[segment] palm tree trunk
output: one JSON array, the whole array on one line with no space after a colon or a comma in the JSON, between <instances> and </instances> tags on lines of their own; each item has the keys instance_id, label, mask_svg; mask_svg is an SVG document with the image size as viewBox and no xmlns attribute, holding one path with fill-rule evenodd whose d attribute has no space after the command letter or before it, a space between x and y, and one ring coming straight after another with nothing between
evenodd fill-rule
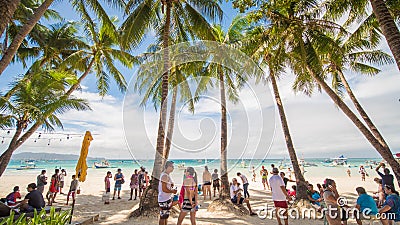
<instances>
[{"instance_id":1,"label":"palm tree trunk","mask_svg":"<svg viewBox=\"0 0 400 225\"><path fill-rule=\"evenodd\" d=\"M374 13L378 21L380 27L386 39L390 49L396 61L399 71L400 69L400 33L398 28L386 5L385 1L381 0L370 0L372 7Z\"/></svg>"},{"instance_id":2,"label":"palm tree trunk","mask_svg":"<svg viewBox=\"0 0 400 225\"><path fill-rule=\"evenodd\" d=\"M157 143L155 156L154 161L152 174L152 178L150 182L150 186L146 190L142 196L139 206L139 211L141 211L158 207L157 198L159 179L162 171L163 165L163 154L165 139L165 130L167 110L168 81L169 59L169 53L168 48L170 24L171 18L171 14L172 0L166 0L166 17L164 27L163 40L164 50L163 48L164 53L163 57L164 63L164 72L162 76L162 86L161 107L158 128Z\"/></svg>"},{"instance_id":3,"label":"palm tree trunk","mask_svg":"<svg viewBox=\"0 0 400 225\"><path fill-rule=\"evenodd\" d=\"M351 100L359 113L363 119L366 123L370 130L378 141L379 141L382 146L389 149L389 148L386 142L383 137L366 112L358 101L351 89L342 71L339 71L339 75L346 90Z\"/></svg>"},{"instance_id":4,"label":"palm tree trunk","mask_svg":"<svg viewBox=\"0 0 400 225\"><path fill-rule=\"evenodd\" d=\"M293 168L295 174L297 187L296 192L296 199L307 199L307 188L305 180L298 163L298 160L291 137L283 105L280 96L274 73L270 73L270 77L272 85L276 103L278 108L279 113L282 127L284 134L287 147Z\"/></svg>"},{"instance_id":5,"label":"palm tree trunk","mask_svg":"<svg viewBox=\"0 0 400 225\"><path fill-rule=\"evenodd\" d=\"M222 70L222 66L218 66L219 80L220 87L221 109L221 150L220 148L221 156L221 163L220 167L221 173L221 192L220 197L221 199L225 199L229 197L230 195L229 190L230 190L228 174L227 163L228 159L227 158L227 123L226 100L225 91L224 78L224 74Z\"/></svg>"},{"instance_id":6,"label":"palm tree trunk","mask_svg":"<svg viewBox=\"0 0 400 225\"><path fill-rule=\"evenodd\" d=\"M178 88L176 85L173 90L173 94L172 98L171 107L169 115L169 118L167 136L165 141L165 145L163 153L163 161L162 165L165 165L165 163L169 156L172 140L173 132L174 130L176 106L177 96Z\"/></svg>"},{"instance_id":7,"label":"palm tree trunk","mask_svg":"<svg viewBox=\"0 0 400 225\"><path fill-rule=\"evenodd\" d=\"M73 92L74 91L79 87L81 83L90 72L93 65L95 61L95 57L93 55L93 59L90 62L84 73L80 76L76 84L72 85L68 91L66 92L65 96L70 96Z\"/></svg>"},{"instance_id":8,"label":"palm tree trunk","mask_svg":"<svg viewBox=\"0 0 400 225\"><path fill-rule=\"evenodd\" d=\"M0 21L0 37L1 37L7 26L10 22L14 13L18 6L20 2L20 0L0 0L0 18L2 18Z\"/></svg>"},{"instance_id":9,"label":"palm tree trunk","mask_svg":"<svg viewBox=\"0 0 400 225\"><path fill-rule=\"evenodd\" d=\"M391 151L380 144L380 143L368 129L357 117L350 109L334 91L326 84L324 80L314 73L311 68L307 65L307 69L310 74L317 82L333 101L342 111L354 124L370 143L377 151L382 157L390 165L400 186L400 165L394 158Z\"/></svg>"},{"instance_id":10,"label":"palm tree trunk","mask_svg":"<svg viewBox=\"0 0 400 225\"><path fill-rule=\"evenodd\" d=\"M31 18L24 24L15 37L10 45L4 53L0 61L0 75L1 75L10 63L12 59L16 53L20 45L25 38L33 28L40 19L45 12L50 6L54 0L45 0L40 7L37 8L34 12Z\"/></svg>"}]
</instances>

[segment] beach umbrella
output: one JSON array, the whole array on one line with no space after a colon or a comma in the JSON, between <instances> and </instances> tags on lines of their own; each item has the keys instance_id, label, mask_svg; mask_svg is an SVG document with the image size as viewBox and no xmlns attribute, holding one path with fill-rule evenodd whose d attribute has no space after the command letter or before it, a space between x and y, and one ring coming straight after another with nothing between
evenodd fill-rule
<instances>
[{"instance_id":1,"label":"beach umbrella","mask_svg":"<svg viewBox=\"0 0 400 225\"><path fill-rule=\"evenodd\" d=\"M80 182L84 182L86 180L87 170L88 168L86 160L88 154L88 150L90 145L90 143L93 139L92 135L91 135L90 131L86 131L82 144L80 155L76 168L76 176Z\"/></svg>"}]
</instances>

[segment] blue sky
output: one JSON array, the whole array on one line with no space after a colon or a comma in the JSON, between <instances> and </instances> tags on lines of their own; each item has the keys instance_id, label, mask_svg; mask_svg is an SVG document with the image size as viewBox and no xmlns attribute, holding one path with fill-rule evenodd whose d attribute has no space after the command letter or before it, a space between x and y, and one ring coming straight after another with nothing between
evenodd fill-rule
<instances>
[{"instance_id":1,"label":"blue sky","mask_svg":"<svg viewBox=\"0 0 400 225\"><path fill-rule=\"evenodd\" d=\"M89 100L93 110L89 112L69 112L61 116L65 128L63 133L83 133L86 129L98 134L94 138L89 155L111 158L142 158L153 159L158 116L151 105L139 108L140 96L130 90L127 95L120 93L113 82L109 94L103 98L99 97L96 90L96 79L90 75L82 84L83 89L75 95ZM299 93L295 94L291 89L293 78L290 72L279 81L279 85L294 143L299 154L308 157L334 157L341 154L351 157L378 157L377 153L348 119L339 111L325 94L316 93L310 98ZM229 103L229 157L262 158L283 158L287 153L279 119L275 111L273 100L268 85L256 85L251 82L240 92L240 102L236 104ZM400 151L399 127L400 98L400 75L394 64L382 68L383 72L375 77L367 77L345 71L350 83L355 93L380 130L394 152ZM202 158L206 154L211 158L217 158L219 150L219 94L217 89L210 91L204 99L197 104L195 114L191 114L182 104L178 104L178 112L171 158ZM79 153L81 141L78 136L67 141L55 142L50 145L44 140L37 141L29 140L17 151L58 152ZM68 20L80 20L67 1L57 1L52 7ZM1 89L4 90L13 77L24 72L20 65L11 65L0 78ZM225 28L237 14L230 4L223 1L224 18L223 23ZM132 83L136 71L120 68L126 79ZM154 37L148 35L142 45L135 53L143 52ZM121 14L108 8L111 16ZM55 135L44 134L45 138L59 137ZM387 45L382 42L382 48L388 51ZM4 143L0 151L5 149Z\"/></svg>"}]
</instances>

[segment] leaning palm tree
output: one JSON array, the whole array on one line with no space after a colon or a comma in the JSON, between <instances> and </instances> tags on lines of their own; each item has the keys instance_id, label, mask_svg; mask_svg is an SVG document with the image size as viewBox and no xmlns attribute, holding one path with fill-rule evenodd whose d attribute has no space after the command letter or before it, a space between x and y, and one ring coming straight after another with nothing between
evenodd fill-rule
<instances>
[{"instance_id":1,"label":"leaning palm tree","mask_svg":"<svg viewBox=\"0 0 400 225\"><path fill-rule=\"evenodd\" d=\"M17 33L8 47L3 53L2 57L0 60L0 76L7 67L11 62L21 44L25 38L32 30L37 23L42 17L51 5L54 0L44 0L41 5L34 10L32 15L22 26ZM85 5L90 8L101 21L107 29L108 35L116 38L117 34L116 30L110 30L114 28L112 20L110 21L109 17L104 9L98 0L70 0L72 5L79 14L87 13L86 9L81 9L81 5ZM114 7L122 9L125 5L124 0L115 0L110 2Z\"/></svg>"},{"instance_id":2,"label":"leaning palm tree","mask_svg":"<svg viewBox=\"0 0 400 225\"><path fill-rule=\"evenodd\" d=\"M260 62L262 67L268 68L268 77L266 78L271 84L275 98L275 102L277 106L286 143L286 145L296 179L296 184L297 188L296 195L296 199L307 199L307 185L304 176L301 171L299 164L298 159L289 129L289 126L285 112L283 102L280 96L279 89L277 83L277 81L285 71L284 61L287 56L284 50L284 46L280 44L279 40L270 38L274 36L273 31L260 26L247 33L244 43L244 51L256 61ZM265 80L264 77L257 77L258 80Z\"/></svg>"},{"instance_id":3,"label":"leaning palm tree","mask_svg":"<svg viewBox=\"0 0 400 225\"><path fill-rule=\"evenodd\" d=\"M0 21L0 37L1 37L6 28L8 24L12 19L12 17L17 9L18 6L20 2L20 0L1 0L0 3L0 18L4 18Z\"/></svg>"},{"instance_id":4,"label":"leaning palm tree","mask_svg":"<svg viewBox=\"0 0 400 225\"><path fill-rule=\"evenodd\" d=\"M344 15L348 15L351 22L352 21L357 21L357 23L367 15L371 7L374 14L384 35L397 64L398 69L400 70L400 32L395 22L395 18L399 16L398 12L399 8L399 1L397 0L388 1L380 0L367 0L359 1L355 4L353 1L345 0L339 0L337 1L328 1L324 4L328 13L328 17L333 18L338 20Z\"/></svg>"},{"instance_id":5,"label":"leaning palm tree","mask_svg":"<svg viewBox=\"0 0 400 225\"><path fill-rule=\"evenodd\" d=\"M323 71L323 59L328 51L340 51L326 34L327 32L333 32L341 29L338 25L320 18L318 13L315 13L315 9L319 7L317 1L309 0L292 0L289 4L278 2L270 3L266 8L265 14L271 21L270 28L277 34L276 38L281 40L286 46L288 57L287 63L296 75L296 80L294 86L297 90L301 90L307 94L311 94L315 87L322 88L339 108L353 123L370 143L387 162L392 168L398 181L400 181L400 165L394 158L389 148L382 145L379 141L334 91L329 86L325 81L325 77Z\"/></svg>"},{"instance_id":6,"label":"leaning palm tree","mask_svg":"<svg viewBox=\"0 0 400 225\"><path fill-rule=\"evenodd\" d=\"M0 177L4 172L14 151L22 145L38 128L43 127L48 131L52 131L57 127L62 128L62 123L58 116L72 109L81 111L90 109L88 103L84 100L65 95L67 88L77 82L75 75L67 72L52 70L42 70L35 73L29 81L24 80L20 80L15 83L17 89L9 99L0 99L1 121L6 123L9 128L15 128L15 132L7 148L0 157Z\"/></svg>"},{"instance_id":7,"label":"leaning palm tree","mask_svg":"<svg viewBox=\"0 0 400 225\"><path fill-rule=\"evenodd\" d=\"M145 35L153 26L160 27L156 24L162 24L163 28L163 67L162 76L156 79L161 79L161 85L162 89L161 94L160 114L158 126L156 150L150 188L151 191L147 191L146 194L152 201L145 206L141 203L141 208L158 207L156 199L158 189L159 179L163 165L162 164L163 151L165 144L165 130L166 124L168 87L170 63L169 56L169 42L170 32L175 32L179 29L188 28L199 33L198 37L202 37L207 33L208 23L206 19L214 20L217 18L222 19L222 11L219 6L218 2L212 0L196 1L182 0L184 1L166 0L161 1L155 0L130 0L127 4L127 12L130 12L126 19L122 25L122 46L126 48L132 48L137 47ZM160 14L164 14L161 21L158 19ZM185 26L177 26L182 23ZM172 31L172 25L176 25Z\"/></svg>"}]
</instances>

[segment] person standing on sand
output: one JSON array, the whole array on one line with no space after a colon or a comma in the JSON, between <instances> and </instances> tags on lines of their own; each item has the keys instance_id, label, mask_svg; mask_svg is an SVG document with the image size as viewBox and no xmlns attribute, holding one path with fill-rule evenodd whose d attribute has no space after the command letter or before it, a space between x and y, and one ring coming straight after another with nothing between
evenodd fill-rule
<instances>
[{"instance_id":1,"label":"person standing on sand","mask_svg":"<svg viewBox=\"0 0 400 225\"><path fill-rule=\"evenodd\" d=\"M196 225L196 212L198 209L198 201L197 180L197 175L193 167L187 167L186 172L186 177L183 182L183 200L181 208L181 211L178 218L177 225L181 225L183 220L189 211L190 213L190 220L192 225ZM208 172L208 167L207 170Z\"/></svg>"},{"instance_id":2,"label":"person standing on sand","mask_svg":"<svg viewBox=\"0 0 400 225\"><path fill-rule=\"evenodd\" d=\"M117 172L114 177L115 182L113 198L112 200L115 200L115 196L117 191L118 191L118 199L121 199L120 194L122 186L122 185L124 182L124 177L122 173L122 169L119 168L117 171Z\"/></svg>"},{"instance_id":3,"label":"person standing on sand","mask_svg":"<svg viewBox=\"0 0 400 225\"><path fill-rule=\"evenodd\" d=\"M69 198L72 194L73 203L75 200L76 192L78 188L79 183L77 179L76 180L76 175L72 175L72 180L71 182L69 191L67 197L66 205L68 205L69 199Z\"/></svg>"},{"instance_id":4,"label":"person standing on sand","mask_svg":"<svg viewBox=\"0 0 400 225\"><path fill-rule=\"evenodd\" d=\"M276 209L276 214L278 225L282 225L281 221L281 217L283 214L283 217L285 225L288 225L288 210L287 212L288 206L287 201L291 200L290 199L290 198L285 187L284 181L283 180L279 174L279 169L274 167L272 171L273 175L269 180L270 185L272 193L272 200L274 201L274 205ZM283 210L283 213L280 213L281 209Z\"/></svg>"},{"instance_id":5,"label":"person standing on sand","mask_svg":"<svg viewBox=\"0 0 400 225\"><path fill-rule=\"evenodd\" d=\"M171 161L167 161L164 167L164 171L161 173L160 178L158 189L159 193L158 194L158 202L160 210L160 214L159 225L166 225L168 224L168 220L172 206L177 203L173 202L171 198L171 194L175 194L177 193L177 189L172 187L174 186L173 181L170 175L173 172L174 168L174 163Z\"/></svg>"},{"instance_id":6,"label":"person standing on sand","mask_svg":"<svg viewBox=\"0 0 400 225\"><path fill-rule=\"evenodd\" d=\"M47 183L47 178L45 174L46 174L46 170L42 170L40 175L37 176L37 190L41 192L43 194L45 186Z\"/></svg>"},{"instance_id":7,"label":"person standing on sand","mask_svg":"<svg viewBox=\"0 0 400 225\"><path fill-rule=\"evenodd\" d=\"M216 188L218 191L218 195L220 192L220 184L219 180L218 169L214 169L214 173L212 174L213 188L214 197L216 197Z\"/></svg>"},{"instance_id":8,"label":"person standing on sand","mask_svg":"<svg viewBox=\"0 0 400 225\"><path fill-rule=\"evenodd\" d=\"M346 172L347 172L348 177L351 177L351 171L349 167Z\"/></svg>"},{"instance_id":9,"label":"person standing on sand","mask_svg":"<svg viewBox=\"0 0 400 225\"><path fill-rule=\"evenodd\" d=\"M243 183L244 198L249 198L250 196L248 190L249 183L247 177L239 172L238 171L237 176L239 176L240 177Z\"/></svg>"},{"instance_id":10,"label":"person standing on sand","mask_svg":"<svg viewBox=\"0 0 400 225\"><path fill-rule=\"evenodd\" d=\"M359 173L361 174L361 180L364 181L365 181L366 172L364 167L361 165L359 169Z\"/></svg>"},{"instance_id":11,"label":"person standing on sand","mask_svg":"<svg viewBox=\"0 0 400 225\"><path fill-rule=\"evenodd\" d=\"M382 180L382 186L389 185L393 187L394 187L394 178L392 174L390 174L390 170L387 168L385 168L385 164L384 163L380 163L376 169L375 169L379 176L381 176ZM384 167L384 174L383 174L379 171L380 167Z\"/></svg>"},{"instance_id":12,"label":"person standing on sand","mask_svg":"<svg viewBox=\"0 0 400 225\"><path fill-rule=\"evenodd\" d=\"M133 200L136 200L138 192L139 184L138 185L139 180L138 175L138 171L136 168L134 171L134 174L132 174L130 183L131 193L130 191L130 196L129 200L132 200L133 192L134 189L135 192L135 198Z\"/></svg>"},{"instance_id":13,"label":"person standing on sand","mask_svg":"<svg viewBox=\"0 0 400 225\"><path fill-rule=\"evenodd\" d=\"M66 170L65 169L61 169L61 173L59 175L59 190L57 191L61 192L59 193L64 195L64 192L63 194L62 189L64 186L65 177L67 176Z\"/></svg>"},{"instance_id":14,"label":"person standing on sand","mask_svg":"<svg viewBox=\"0 0 400 225\"><path fill-rule=\"evenodd\" d=\"M268 171L266 170L264 166L263 165L261 171L260 169L260 174L262 178L262 183L264 187L264 190L266 190L266 188L265 186L266 184L269 190L270 188L268 181Z\"/></svg>"},{"instance_id":15,"label":"person standing on sand","mask_svg":"<svg viewBox=\"0 0 400 225\"><path fill-rule=\"evenodd\" d=\"M287 169L287 174L290 180L292 180L292 172L289 166Z\"/></svg>"},{"instance_id":16,"label":"person standing on sand","mask_svg":"<svg viewBox=\"0 0 400 225\"><path fill-rule=\"evenodd\" d=\"M252 170L252 182L256 182L256 175L255 168L253 165Z\"/></svg>"},{"instance_id":17,"label":"person standing on sand","mask_svg":"<svg viewBox=\"0 0 400 225\"><path fill-rule=\"evenodd\" d=\"M208 194L211 201L211 182L212 178L211 174L208 169L208 166L205 166L205 171L203 173L203 191L204 201L206 198Z\"/></svg>"},{"instance_id":18,"label":"person standing on sand","mask_svg":"<svg viewBox=\"0 0 400 225\"><path fill-rule=\"evenodd\" d=\"M108 171L104 180L105 184L105 193L104 197L103 201L104 199L104 204L109 204L109 198L111 186L110 178L112 178L112 174L111 171Z\"/></svg>"}]
</instances>

